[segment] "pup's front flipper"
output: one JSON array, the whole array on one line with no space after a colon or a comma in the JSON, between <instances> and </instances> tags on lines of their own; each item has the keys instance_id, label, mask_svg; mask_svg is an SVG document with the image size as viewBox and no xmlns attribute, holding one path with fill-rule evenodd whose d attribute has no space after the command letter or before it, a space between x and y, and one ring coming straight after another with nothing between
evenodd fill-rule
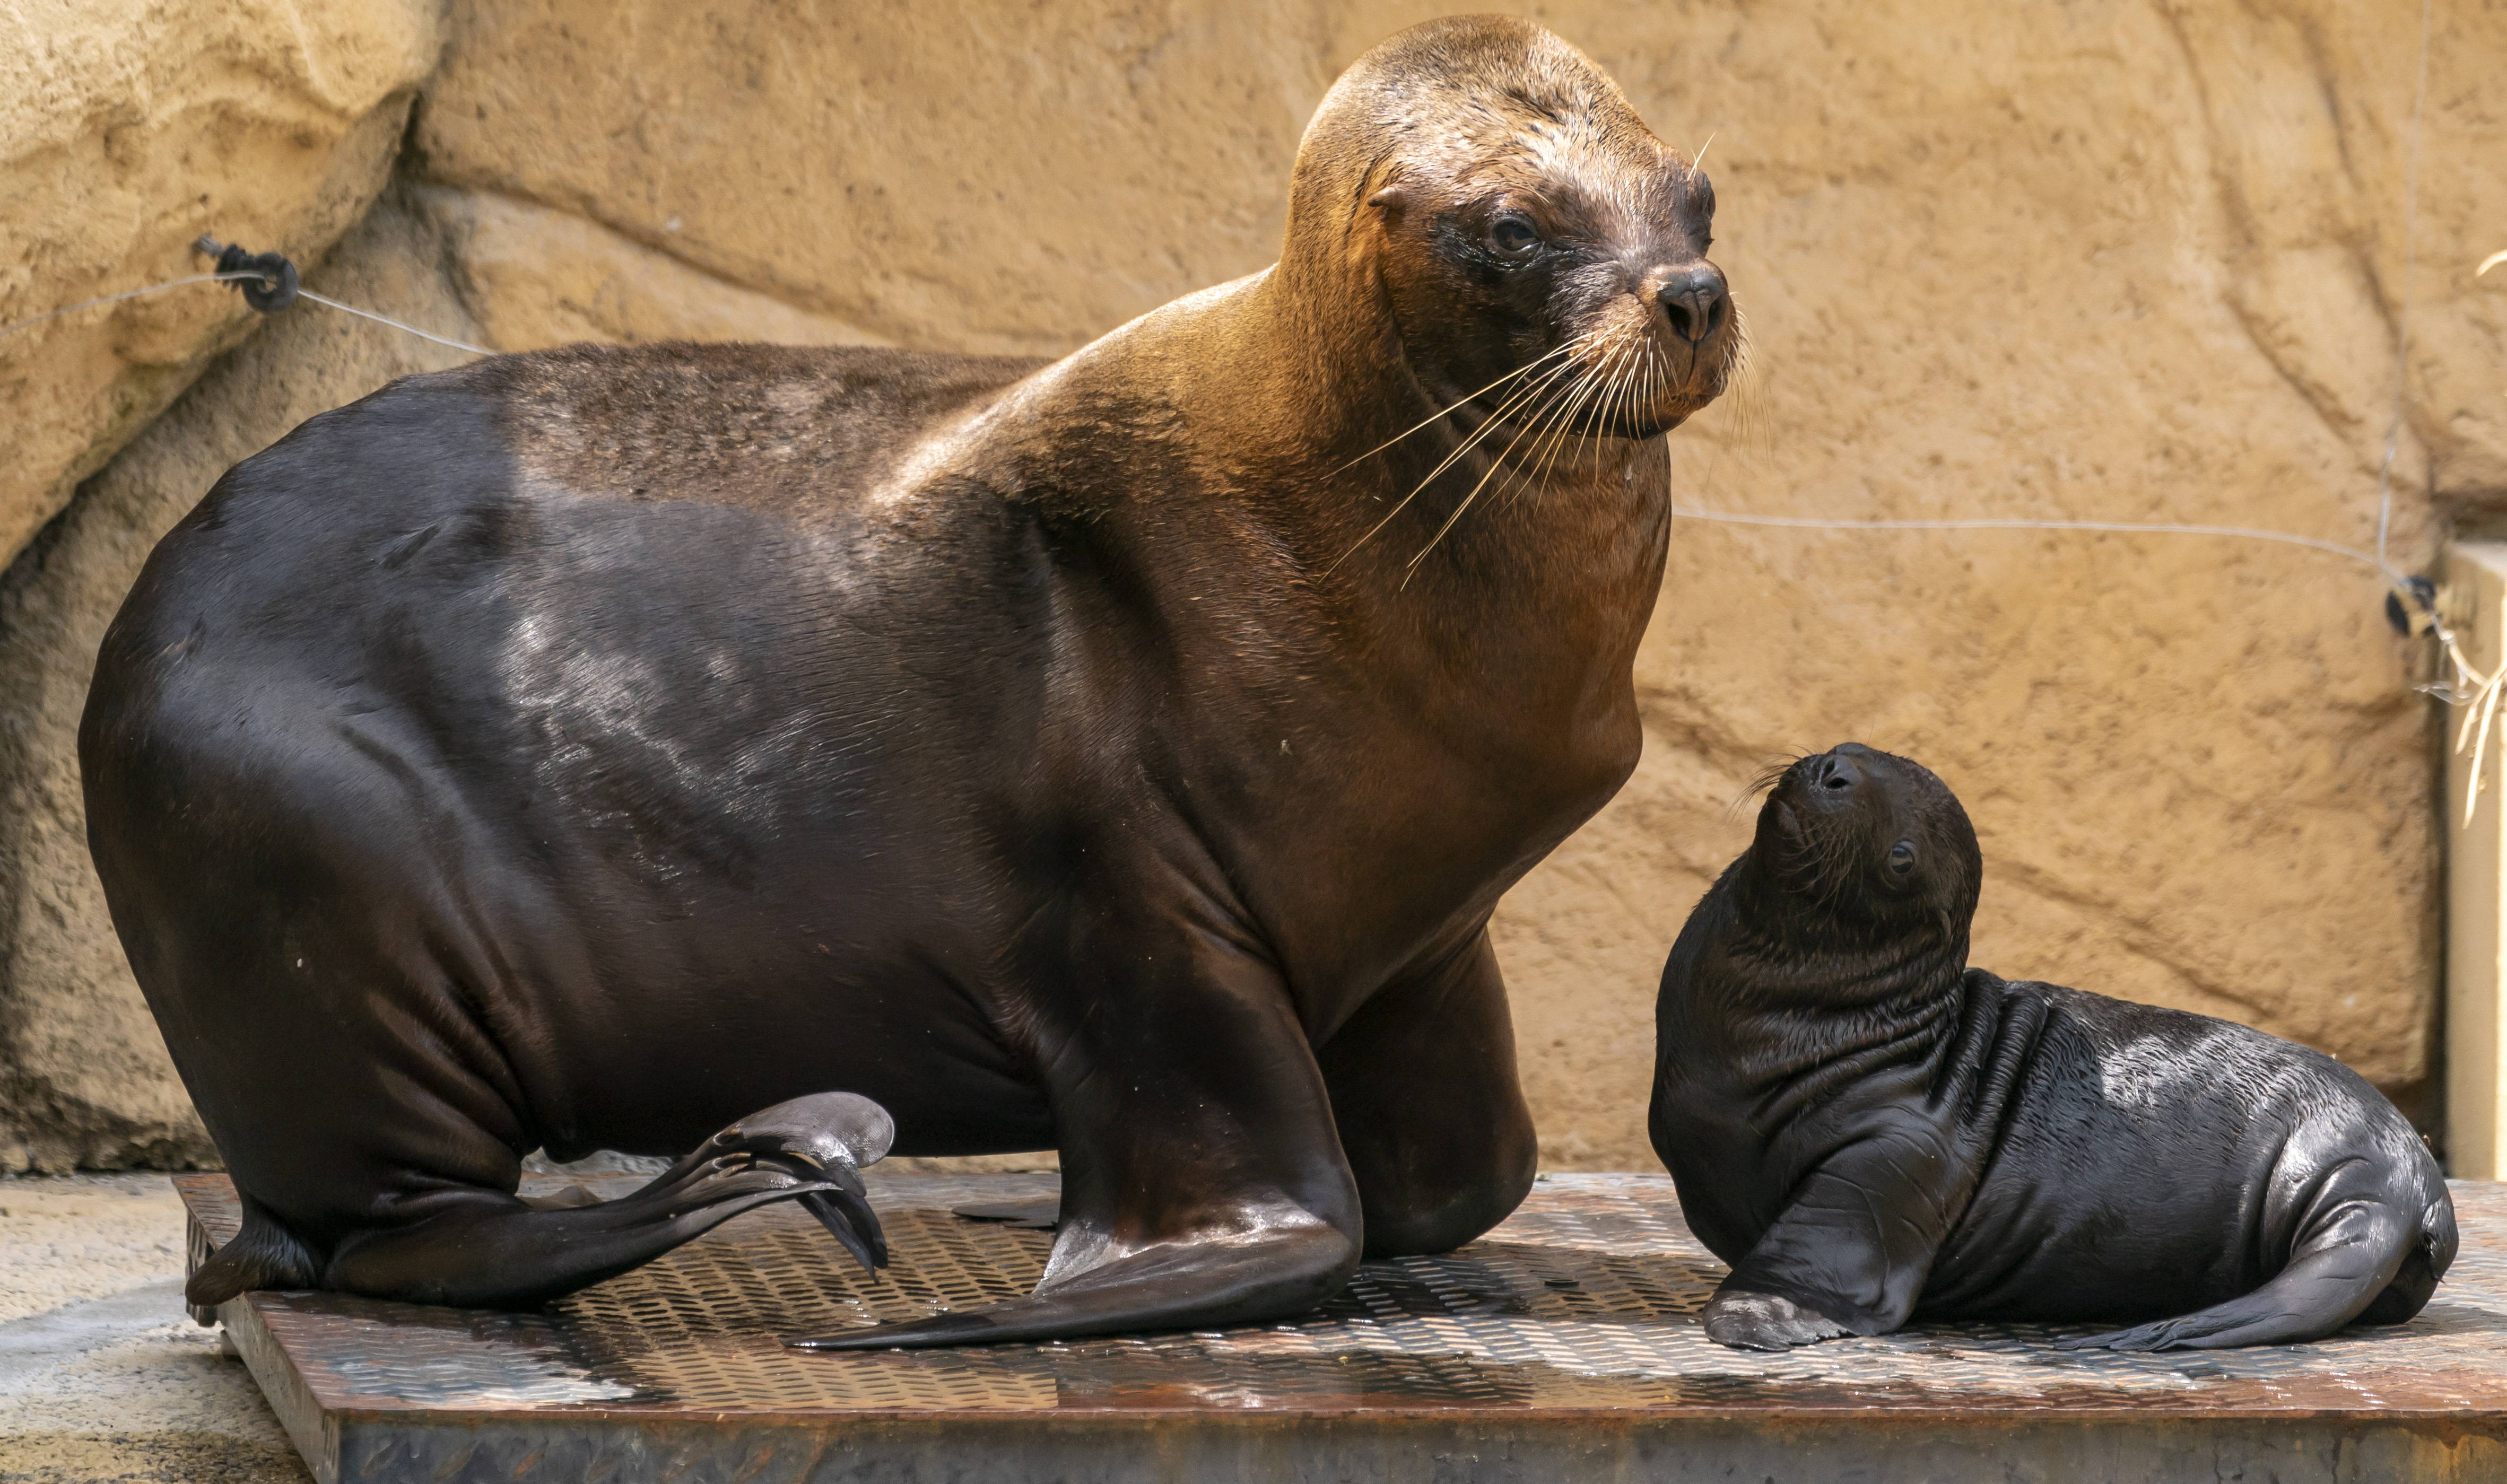
<instances>
[{"instance_id":1,"label":"pup's front flipper","mask_svg":"<svg viewBox=\"0 0 2507 1484\"><path fill-rule=\"evenodd\" d=\"M1798 1194L1731 1272L1700 1318L1708 1338L1735 1348L1772 1351L1837 1337L1885 1333L1904 1324L1923 1287L1942 1233L1921 1218L1938 1208L1901 1175L1925 1164L1915 1140L1883 1139L1844 1148L1801 1182Z\"/></svg>"},{"instance_id":2,"label":"pup's front flipper","mask_svg":"<svg viewBox=\"0 0 2507 1484\"><path fill-rule=\"evenodd\" d=\"M1930 1070L1910 1065L1890 1078L1867 1078L1862 1097L1837 1106L1835 1141L1819 1165L1797 1182L1793 1198L1735 1267L1701 1318L1709 1338L1738 1348L1773 1350L1840 1336L1889 1333L1906 1323L1931 1276L1933 1262L1990 1157L1996 1128L2047 1015L2043 999L1973 969L1965 981L1966 1007L1949 1068L1925 1086L1913 1080Z\"/></svg>"},{"instance_id":3,"label":"pup's front flipper","mask_svg":"<svg viewBox=\"0 0 2507 1484\"><path fill-rule=\"evenodd\" d=\"M1700 1316L1707 1337L1730 1348L1774 1352L1854 1333L1848 1327L1778 1294L1733 1290L1727 1285L1717 1293Z\"/></svg>"}]
</instances>

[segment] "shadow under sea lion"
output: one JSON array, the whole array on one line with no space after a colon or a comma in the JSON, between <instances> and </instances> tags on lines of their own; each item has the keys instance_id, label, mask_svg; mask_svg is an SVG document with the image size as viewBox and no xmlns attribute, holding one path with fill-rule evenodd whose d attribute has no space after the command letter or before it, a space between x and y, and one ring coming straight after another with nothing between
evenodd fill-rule
<instances>
[{"instance_id":1,"label":"shadow under sea lion","mask_svg":"<svg viewBox=\"0 0 2507 1484\"><path fill-rule=\"evenodd\" d=\"M1661 983L1651 1133L1694 1233L1732 1268L1701 1318L1709 1338L1762 1351L1896 1329L1912 1318L2140 1323L2061 1345L2146 1351L2286 1343L2322 1337L2351 1322L2397 1323L2419 1312L2457 1251L2454 1213L2437 1163L2401 1114L2351 1069L2326 1055L2228 1022L2036 982L2008 982L1966 962L1982 864L1971 822L1945 784L1919 764L1849 742L1787 768L1762 807L1753 843L1707 892L1677 939Z\"/></svg>"},{"instance_id":2,"label":"shadow under sea lion","mask_svg":"<svg viewBox=\"0 0 2507 1484\"><path fill-rule=\"evenodd\" d=\"M1065 1184L1050 1265L1031 1298L810 1341L836 1349L1020 1340L1255 1321L1302 1312L1343 1285L1362 1254L1446 1250L1494 1226L1528 1191L1537 1156L1487 921L1501 894L1618 789L1642 742L1630 667L1660 585L1671 515L1661 436L1721 392L1738 352L1738 318L1708 251L1713 188L1583 55L1529 21L1479 16L1414 27L1361 58L1325 98L1298 150L1281 262L1150 312L1058 362L770 346L568 347L412 379L311 421L228 474L157 549L103 644L80 737L91 844L130 963L243 1200L243 1230L192 1278L196 1306L255 1287L312 1287L459 1305L528 1304L625 1271L760 1203L800 1199L866 1262L882 1254L855 1168L884 1155L1060 1150ZM638 1195L561 1210L515 1198L520 1155L695 1152Z\"/></svg>"}]
</instances>

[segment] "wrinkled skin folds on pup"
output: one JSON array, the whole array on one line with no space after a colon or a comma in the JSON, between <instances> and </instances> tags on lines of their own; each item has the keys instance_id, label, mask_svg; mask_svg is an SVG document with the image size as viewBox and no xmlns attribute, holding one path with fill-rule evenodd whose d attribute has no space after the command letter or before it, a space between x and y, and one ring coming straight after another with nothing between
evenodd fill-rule
<instances>
[{"instance_id":1,"label":"wrinkled skin folds on pup","mask_svg":"<svg viewBox=\"0 0 2507 1484\"><path fill-rule=\"evenodd\" d=\"M2306 1341L2355 1322L2397 1323L2419 1312L2457 1249L2452 1207L2437 1164L2402 1115L2353 1071L2325 1055L2230 1023L1965 967L1982 860L1964 810L1937 777L1913 762L1848 743L1787 768L1763 805L1753 844L1703 898L1677 941L1662 980L1651 1138L1674 1176L1691 1229L1733 1269L1701 1319L1712 1339L1760 1351L1897 1329L1911 1318L2122 1322L2130 1328L2060 1342L2066 1348L2213 1348Z\"/></svg>"},{"instance_id":2,"label":"wrinkled skin folds on pup","mask_svg":"<svg viewBox=\"0 0 2507 1484\"><path fill-rule=\"evenodd\" d=\"M1058 362L756 346L567 347L410 380L308 424L229 474L159 548L105 642L80 741L93 853L137 976L247 1205L244 1234L194 1280L194 1302L284 1285L488 1306L538 1301L626 1270L755 1205L796 1200L828 1226L830 1260L883 1251L856 1170L889 1150L935 1155L1059 1148L1065 1188L1049 1269L1028 1299L808 1340L833 1349L1026 1339L1266 1320L1305 1310L1343 1285L1362 1253L1450 1249L1503 1219L1530 1186L1536 1154L1487 920L1500 894L1617 789L1641 742L1629 669L1661 579L1670 514L1661 437L1723 390L1740 330L1708 248L1713 191L1581 54L1528 22L1476 17L1410 30L1363 57L1327 96L1299 152L1281 263L1152 312ZM693 1152L647 1193L571 1210L516 1200L519 1153Z\"/></svg>"}]
</instances>

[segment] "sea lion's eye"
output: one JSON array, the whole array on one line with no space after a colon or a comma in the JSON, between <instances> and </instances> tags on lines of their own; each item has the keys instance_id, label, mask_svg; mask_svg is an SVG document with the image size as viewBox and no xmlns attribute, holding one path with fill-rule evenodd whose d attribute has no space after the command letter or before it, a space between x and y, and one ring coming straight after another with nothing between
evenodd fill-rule
<instances>
[{"instance_id":1,"label":"sea lion's eye","mask_svg":"<svg viewBox=\"0 0 2507 1484\"><path fill-rule=\"evenodd\" d=\"M1911 870L1915 857L1915 851L1909 842L1901 840L1888 852L1888 864L1893 873L1903 876Z\"/></svg>"},{"instance_id":2,"label":"sea lion's eye","mask_svg":"<svg viewBox=\"0 0 2507 1484\"><path fill-rule=\"evenodd\" d=\"M1508 213L1500 217L1490 228L1489 236L1492 247L1502 255L1513 258L1525 257L1542 244L1541 235L1528 218L1518 213Z\"/></svg>"}]
</instances>

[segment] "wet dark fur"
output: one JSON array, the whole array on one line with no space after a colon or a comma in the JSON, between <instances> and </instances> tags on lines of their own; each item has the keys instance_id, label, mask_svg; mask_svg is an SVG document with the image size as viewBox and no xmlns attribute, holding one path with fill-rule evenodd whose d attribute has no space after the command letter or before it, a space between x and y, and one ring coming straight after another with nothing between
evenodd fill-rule
<instances>
[{"instance_id":1,"label":"wet dark fur","mask_svg":"<svg viewBox=\"0 0 2507 1484\"><path fill-rule=\"evenodd\" d=\"M902 1153L1061 1149L1064 1218L1036 1297L829 1340L871 1346L1054 1336L1293 1314L1337 1288L1361 1254L1450 1249L1505 1217L1530 1184L1535 1149L1486 920L1501 892L1613 794L1638 755L1630 663L1659 583L1669 521L1658 434L1720 391L1738 338L1705 251L1709 188L1574 51L1524 22L1479 18L1422 26L1369 54L1333 90L1300 151L1282 264L1156 311L1057 363L740 345L551 350L413 380L314 420L231 473L159 548L104 644L81 739L91 843L118 926L183 1075L247 1199L247 1234L193 1284L196 1303L273 1282L466 1304L527 1303L650 1257L753 1202L808 1194L788 1142L709 1163L666 1202L545 1212L513 1200L522 1150L732 1148L727 1121L774 1101L841 1088L887 1107ZM1461 440L1569 408L1458 398L1580 336L1609 338L1622 372L1577 425L1613 432L1498 466ZM1542 221L1541 251L1496 263L1449 247L1512 210ZM1489 473L1540 493L1442 526Z\"/></svg>"},{"instance_id":2,"label":"wet dark fur","mask_svg":"<svg viewBox=\"0 0 2507 1484\"><path fill-rule=\"evenodd\" d=\"M2452 1210L2437 1165L2399 1112L2354 1072L2325 1055L2233 1024L2040 983L2008 981L1965 964L1982 862L1967 817L1945 785L1917 764L1849 744L1789 766L1762 808L1756 840L1696 907L1672 952L1661 986L1652 1134L1696 1234L1734 1269L1706 1319L1715 1337L1757 1348L1893 1329L1910 1317L2157 1322L2077 1343L2135 1349L2274 1343L2318 1337L2349 1321L2401 1322L2421 1308L2456 1250Z\"/></svg>"}]
</instances>

